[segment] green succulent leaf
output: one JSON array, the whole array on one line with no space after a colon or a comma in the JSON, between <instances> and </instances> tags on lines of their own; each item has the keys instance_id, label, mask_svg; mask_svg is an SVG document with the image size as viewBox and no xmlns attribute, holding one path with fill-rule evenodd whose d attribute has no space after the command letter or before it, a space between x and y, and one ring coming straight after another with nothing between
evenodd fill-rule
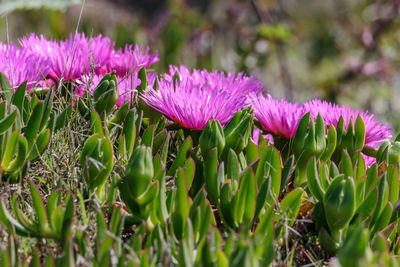
<instances>
[{"instance_id":1,"label":"green succulent leaf","mask_svg":"<svg viewBox=\"0 0 400 267\"><path fill-rule=\"evenodd\" d=\"M176 201L175 203L176 211L182 218L185 221L189 214L189 203L188 190L186 176L184 170L180 167L177 172L176 187L177 185Z\"/></svg>"},{"instance_id":2,"label":"green succulent leaf","mask_svg":"<svg viewBox=\"0 0 400 267\"><path fill-rule=\"evenodd\" d=\"M217 178L217 163L218 165L217 159L218 157L217 152L218 154L216 147L209 152L209 153L205 162L205 185L207 193L207 195L210 200L212 204L217 205L219 196L219 190Z\"/></svg>"},{"instance_id":3,"label":"green succulent leaf","mask_svg":"<svg viewBox=\"0 0 400 267\"><path fill-rule=\"evenodd\" d=\"M188 137L187 137L183 143L179 148L179 150L174 161L173 162L168 172L168 175L173 176L177 170L178 168L183 166L185 162L187 157L186 155L189 149L192 148L193 141L192 140L190 136Z\"/></svg>"},{"instance_id":4,"label":"green succulent leaf","mask_svg":"<svg viewBox=\"0 0 400 267\"><path fill-rule=\"evenodd\" d=\"M286 195L280 203L280 207L284 218L288 220L287 222L291 227L294 223L294 221L297 217L301 204L302 199L301 199L304 192L305 191L301 188L294 188L290 193ZM277 221L280 219L275 216L275 221Z\"/></svg>"},{"instance_id":5,"label":"green succulent leaf","mask_svg":"<svg viewBox=\"0 0 400 267\"><path fill-rule=\"evenodd\" d=\"M34 184L30 181L29 182L29 186L32 199L32 202L35 213L37 220L38 225L43 229L47 227L48 227L48 221L45 207L40 196L39 192Z\"/></svg>"},{"instance_id":6,"label":"green succulent leaf","mask_svg":"<svg viewBox=\"0 0 400 267\"><path fill-rule=\"evenodd\" d=\"M6 131L12 126L15 121L16 116L17 114L17 110L13 110L12 112L5 117L0 120L0 134L4 133Z\"/></svg>"}]
</instances>

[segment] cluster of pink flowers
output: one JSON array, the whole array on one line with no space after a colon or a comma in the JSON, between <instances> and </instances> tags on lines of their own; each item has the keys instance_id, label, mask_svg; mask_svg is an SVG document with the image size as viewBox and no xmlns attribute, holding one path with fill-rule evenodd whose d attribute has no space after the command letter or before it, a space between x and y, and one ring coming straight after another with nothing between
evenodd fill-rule
<instances>
[{"instance_id":1,"label":"cluster of pink flowers","mask_svg":"<svg viewBox=\"0 0 400 267\"><path fill-rule=\"evenodd\" d=\"M158 82L158 88L150 88L142 97L146 103L183 127L195 130L199 130L203 129L207 122L213 118L218 121L223 125L227 123L233 116L238 111L248 104L248 94L261 92L263 87L261 83L256 79L242 74L228 73L226 76L223 72L215 71L209 72L205 70L193 70L192 72L187 68L183 66L178 67L171 66L168 73L164 75Z\"/></svg>"},{"instance_id":2,"label":"cluster of pink flowers","mask_svg":"<svg viewBox=\"0 0 400 267\"><path fill-rule=\"evenodd\" d=\"M140 97L150 106L162 113L171 120L183 127L195 130L201 130L211 118L216 119L224 126L237 111L251 105L254 111L255 118L259 121L264 131L276 136L280 136L289 139L294 136L300 119L305 113L310 112L311 118L315 119L317 115L321 114L327 126L332 125L337 126L340 116L344 119L346 129L351 118L355 119L359 115L363 118L366 128L366 145L376 148L381 143L391 138L390 127L378 122L374 115L360 110L353 110L347 106L340 106L319 100L313 100L303 104L291 103L285 100L277 100L268 95L262 95L263 86L257 78L247 76L242 73L226 73L216 70L212 71L192 69L182 66L170 66L169 71L158 78L156 74L148 73L149 85ZM137 75L141 67L148 68L159 60L156 53L151 54L150 49L137 46L128 45L121 49L115 49L115 43L108 38L100 35L93 37L87 37L82 33L70 34L68 39L62 41L48 40L43 35L39 36L32 34L19 40L21 48L13 44L0 44L0 69L7 77L15 88L23 82L28 82L28 90L36 84L41 85L55 83L62 81L73 82L76 86L78 95L82 95L86 89L92 92L104 75L113 71L117 74L119 97L116 106L121 106L125 102L129 101L141 82Z\"/></svg>"},{"instance_id":3,"label":"cluster of pink flowers","mask_svg":"<svg viewBox=\"0 0 400 267\"><path fill-rule=\"evenodd\" d=\"M13 87L17 87L26 81L28 89L38 82L43 80L50 72L50 60L46 57L36 54L31 53L25 49L18 48L15 44L9 44L9 45L0 43L0 71L4 73Z\"/></svg>"},{"instance_id":4,"label":"cluster of pink flowers","mask_svg":"<svg viewBox=\"0 0 400 267\"><path fill-rule=\"evenodd\" d=\"M151 54L149 47L133 46L127 46L123 49L114 50L115 44L108 38L101 35L94 37L87 37L82 33L71 34L66 40L58 41L46 39L43 35L38 36L32 33L32 34L19 40L20 48L13 44L0 44L1 53L0 58L0 69L8 78L15 88L25 81L29 84L28 89L37 84L41 85L46 83L48 85L61 81L76 82L78 83L88 79L87 77L98 76L93 81L100 79L107 73L115 71L125 91L125 86L131 86L127 82L123 83L122 80L128 76L134 76L133 80L137 80L136 76L139 69L143 67L149 68L151 65L159 60L156 53Z\"/></svg>"}]
</instances>

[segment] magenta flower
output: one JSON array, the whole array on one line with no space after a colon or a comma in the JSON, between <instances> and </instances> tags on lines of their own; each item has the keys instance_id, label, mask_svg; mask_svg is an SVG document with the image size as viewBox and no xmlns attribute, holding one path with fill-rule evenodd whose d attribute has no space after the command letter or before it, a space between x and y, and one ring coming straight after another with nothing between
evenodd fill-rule
<instances>
[{"instance_id":1,"label":"magenta flower","mask_svg":"<svg viewBox=\"0 0 400 267\"><path fill-rule=\"evenodd\" d=\"M247 95L251 92L260 92L262 89L262 84L254 78L239 74L230 73L226 75L222 72L213 71L209 73L205 70L194 70L191 73L187 68L182 66L179 68L171 66L169 73L164 75L159 81L158 86L158 90L152 88L146 91L142 98L146 103L183 127L195 130L201 130L211 118L218 120L223 126L231 119L233 115L247 104ZM179 75L179 80L174 81L174 74L176 70Z\"/></svg>"},{"instance_id":2,"label":"magenta flower","mask_svg":"<svg viewBox=\"0 0 400 267\"><path fill-rule=\"evenodd\" d=\"M22 47L28 49L31 53L49 58L51 62L51 70L49 76L53 80L57 81L61 79L68 81L72 81L82 76L91 72L92 67L96 70L107 62L112 52L113 45L109 38L103 37L100 35L94 38L86 38L83 33L76 33L64 41L59 41L48 40L42 35L39 37L33 34L20 40Z\"/></svg>"},{"instance_id":3,"label":"magenta flower","mask_svg":"<svg viewBox=\"0 0 400 267\"><path fill-rule=\"evenodd\" d=\"M225 73L215 70L209 72L205 69L201 70L193 69L193 71L182 65L178 67L176 66L170 66L168 73L163 75L163 78L171 83L173 82L174 75L178 74L180 82L183 83L189 80L196 86L202 86L206 84L210 85L211 87L218 88L221 90L225 90L231 94L235 94L246 95L250 93L257 93L262 91L263 86L258 80L253 77L248 77L241 73L236 74L236 73L231 72L225 75Z\"/></svg>"},{"instance_id":4,"label":"magenta flower","mask_svg":"<svg viewBox=\"0 0 400 267\"><path fill-rule=\"evenodd\" d=\"M136 74L142 67L149 68L153 64L159 60L157 53L151 54L149 53L150 49L149 47L144 48L140 46L136 45L133 48L132 45L126 45L124 50L120 49L113 51L108 61L104 67L100 71L100 73L105 74L116 70L116 75L122 77L132 74Z\"/></svg>"},{"instance_id":5,"label":"magenta flower","mask_svg":"<svg viewBox=\"0 0 400 267\"><path fill-rule=\"evenodd\" d=\"M364 112L359 109L353 110L348 106L341 106L316 99L311 101L310 101L303 104L304 109L304 113L310 112L311 117L315 119L319 112L320 113L328 127L331 124L337 127L340 117L343 117L345 126L345 129L347 129L352 116L354 121L359 115L363 118L365 125L366 134L365 141L365 145L370 147L377 148L379 144L385 141L390 139L392 136L390 132L391 128L392 127L379 123L374 115L369 113L366 111Z\"/></svg>"},{"instance_id":6,"label":"magenta flower","mask_svg":"<svg viewBox=\"0 0 400 267\"><path fill-rule=\"evenodd\" d=\"M38 55L33 55L25 49L16 47L14 44L8 44L10 45L0 43L0 71L4 73L8 79L10 83L13 88L17 87L21 84L26 81L27 83L27 89L29 89L35 85L38 81L42 81L48 74L50 69L50 61L47 59Z\"/></svg>"},{"instance_id":7,"label":"magenta flower","mask_svg":"<svg viewBox=\"0 0 400 267\"><path fill-rule=\"evenodd\" d=\"M260 123L263 129L275 135L279 135L290 139L295 135L299 121L304 114L302 107L295 103L291 103L283 99L279 101L279 100L272 98L269 94L265 97L260 94L251 94L249 98L254 111L254 116Z\"/></svg>"}]
</instances>

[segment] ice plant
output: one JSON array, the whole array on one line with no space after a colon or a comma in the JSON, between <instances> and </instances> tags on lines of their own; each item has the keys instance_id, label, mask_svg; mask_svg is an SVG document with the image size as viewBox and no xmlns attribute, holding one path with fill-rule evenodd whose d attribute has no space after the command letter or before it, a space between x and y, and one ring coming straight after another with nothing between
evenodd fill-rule
<instances>
[{"instance_id":1,"label":"ice plant","mask_svg":"<svg viewBox=\"0 0 400 267\"><path fill-rule=\"evenodd\" d=\"M94 38L86 38L84 33L79 33L71 34L67 40L59 41L47 40L42 34L40 37L32 33L30 36L22 38L20 42L21 45L35 55L39 55L50 58L51 64L51 70L49 76L53 80L57 81L61 79L68 81L72 81L82 76L91 72L92 68L95 70L106 63L110 57L113 45L109 38L100 35Z\"/></svg>"},{"instance_id":2,"label":"ice plant","mask_svg":"<svg viewBox=\"0 0 400 267\"><path fill-rule=\"evenodd\" d=\"M117 80L118 90L119 97L115 105L119 107L125 103L130 101L132 96L136 94L136 88L141 84L141 80L138 78L137 74L134 74L123 77L117 76ZM97 86L104 76L105 75L95 75L91 77L86 75L77 80L78 87L77 94L81 96L84 94L86 87L88 90L92 96L95 88ZM147 77L149 86L153 86L156 78L156 74L152 73L147 73Z\"/></svg>"},{"instance_id":3,"label":"ice plant","mask_svg":"<svg viewBox=\"0 0 400 267\"><path fill-rule=\"evenodd\" d=\"M366 135L365 138L365 146L369 146L375 148L381 143L388 140L392 137L391 132L390 134L391 127L378 122L374 115L365 111L361 111L360 109L354 110L349 106L344 105L340 106L336 104L329 103L321 100L317 99L310 101L303 104L304 109L304 113L310 112L311 117L315 119L319 112L324 120L328 128L331 124L337 127L340 117L343 117L346 130L348 126L352 116L354 121L359 114L361 116L365 124Z\"/></svg>"},{"instance_id":4,"label":"ice plant","mask_svg":"<svg viewBox=\"0 0 400 267\"><path fill-rule=\"evenodd\" d=\"M4 73L8 79L12 87L17 87L24 82L27 82L27 88L30 88L36 83L43 80L48 74L50 69L50 61L47 59L39 55L34 55L30 53L26 49L20 48L13 44L4 44L0 43L0 71Z\"/></svg>"},{"instance_id":5,"label":"ice plant","mask_svg":"<svg viewBox=\"0 0 400 267\"><path fill-rule=\"evenodd\" d=\"M205 70L194 70L191 73L187 68L182 66L179 68L171 66L169 71L158 83L158 91L154 88L149 89L142 97L147 104L165 115L176 123L183 127L195 130L199 130L203 129L207 122L212 118L220 122L221 125L225 125L237 111L244 107L247 103L247 95L251 92L258 92L262 90L262 85L257 79L240 74L230 73L226 75L222 72L214 71L210 73Z\"/></svg>"},{"instance_id":6,"label":"ice plant","mask_svg":"<svg viewBox=\"0 0 400 267\"><path fill-rule=\"evenodd\" d=\"M120 49L112 51L110 58L107 62L104 67L101 68L100 73L104 74L110 72L115 71L117 76L122 77L132 74L136 74L141 67L149 68L153 64L159 60L157 53L151 54L149 53L150 49L149 47L144 48L138 45L133 46L131 45L126 45L124 49Z\"/></svg>"},{"instance_id":7,"label":"ice plant","mask_svg":"<svg viewBox=\"0 0 400 267\"><path fill-rule=\"evenodd\" d=\"M276 136L284 137L289 139L294 137L299 122L301 118L305 113L302 108L298 103L290 103L285 99L279 100L272 98L269 94L266 96L261 95L251 94L249 98L254 111L254 115L261 125L263 129L271 133Z\"/></svg>"}]
</instances>

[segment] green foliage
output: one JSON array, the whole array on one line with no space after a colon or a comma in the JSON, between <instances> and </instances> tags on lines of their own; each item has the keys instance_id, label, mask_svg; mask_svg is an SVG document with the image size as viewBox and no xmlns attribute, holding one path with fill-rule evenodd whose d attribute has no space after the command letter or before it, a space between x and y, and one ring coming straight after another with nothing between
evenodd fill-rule
<instances>
[{"instance_id":1,"label":"green foliage","mask_svg":"<svg viewBox=\"0 0 400 267\"><path fill-rule=\"evenodd\" d=\"M63 200L63 197L61 191L54 191L48 198L46 207L45 207L39 192L35 185L29 180L30 195L32 199L32 205L35 217L29 218L23 213L18 205L16 195L13 195L12 202L13 212L15 213L16 219L8 212L3 200L1 201L0 210L0 222L7 228L9 232L28 237L47 238L54 239L60 242L63 246L71 233L71 227L73 222L74 210L73 198L69 192Z\"/></svg>"},{"instance_id":2,"label":"green foliage","mask_svg":"<svg viewBox=\"0 0 400 267\"><path fill-rule=\"evenodd\" d=\"M26 94L26 83L21 84L17 89L16 93L12 94L11 87L4 74L0 73L0 83L2 87L2 96L3 100L0 104L0 159L2 172L1 176L3 180L12 183L18 183L25 174L30 161L35 161L43 154L49 144L53 128L49 126L51 114L53 113L53 101L54 95L52 90L48 91L44 100L39 100L36 95L30 96Z\"/></svg>"},{"instance_id":3,"label":"green foliage","mask_svg":"<svg viewBox=\"0 0 400 267\"><path fill-rule=\"evenodd\" d=\"M111 73L104 76L96 87L93 92L94 108L101 115L104 111L108 115L118 99L119 95L117 85L117 81L115 73Z\"/></svg>"},{"instance_id":4,"label":"green foliage","mask_svg":"<svg viewBox=\"0 0 400 267\"><path fill-rule=\"evenodd\" d=\"M96 110L95 104L113 96L93 98L83 97L74 103L49 89L44 97L26 93L24 83L10 98L4 94L0 107L0 146L3 187L17 181L21 194L5 192L0 204L0 230L6 232L7 244L0 247L0 263L5 266L22 263L18 248L31 255L30 265L35 266L42 264L64 266L77 264L82 257L95 266L107 266L111 264L151 266L159 264L197 266L266 266L277 263L298 261L297 246L315 251L315 260L328 260L333 256L342 266L396 264L395 255L399 255L399 163L397 159L397 141L384 143L379 149L365 148L365 126L360 116L345 130L342 123L338 128L327 127L319 115L314 122L308 113L301 119L295 137L290 140L280 140L276 146L262 137L252 140L253 116L249 110L238 111L224 127L212 119L201 132L171 127L166 117L149 120L147 111L140 108L138 102L116 108L110 105ZM72 141L73 158L65 172L69 178L55 177L58 163L48 159L60 145L64 137ZM46 255L26 249L32 242L58 246L58 253ZM362 152L376 157L377 163L367 167ZM108 92L115 87L97 86ZM40 174L40 168L51 171Z\"/></svg>"}]
</instances>

